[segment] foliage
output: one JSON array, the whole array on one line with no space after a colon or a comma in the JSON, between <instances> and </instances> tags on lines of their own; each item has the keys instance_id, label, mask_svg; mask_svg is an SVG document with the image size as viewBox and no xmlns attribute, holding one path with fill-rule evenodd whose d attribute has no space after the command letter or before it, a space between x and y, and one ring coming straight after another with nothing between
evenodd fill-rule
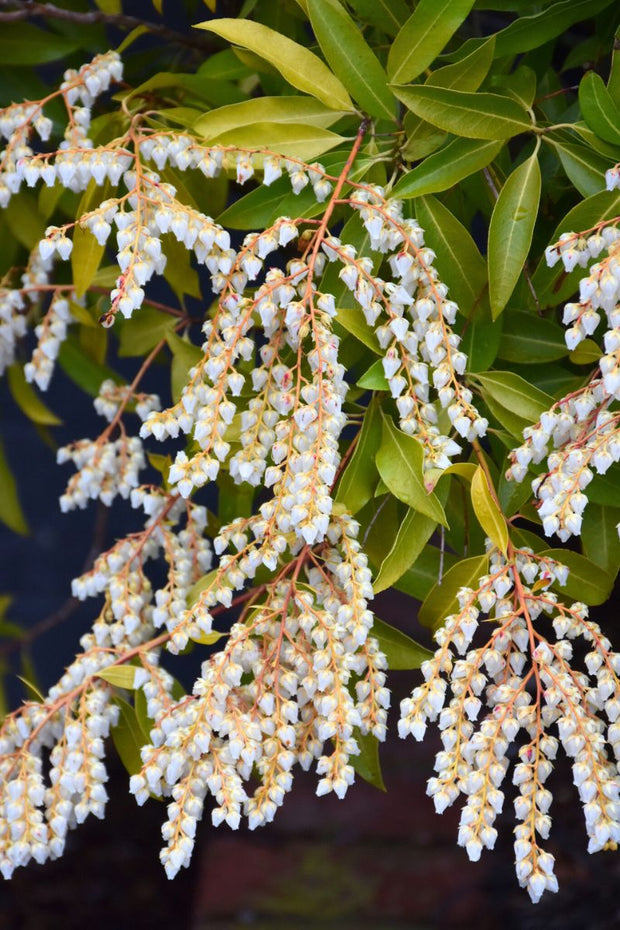
<instances>
[{"instance_id":1,"label":"foliage","mask_svg":"<svg viewBox=\"0 0 620 930\"><path fill-rule=\"evenodd\" d=\"M617 9L611 2L395 1L291 0L282 4L246 4L238 17L193 10L197 33L171 35L183 54L164 52L158 73L142 25L110 52L102 24L136 25L116 4L25 17L6 13L5 59L38 65L75 57L56 90L16 67L0 119L5 144L0 167L4 274L0 296L0 364L15 402L34 423L51 428L60 421L40 398L54 376L69 378L108 422L100 434L58 449L58 461L76 467L60 502L63 512L125 497L142 516L136 532L115 542L72 586L75 597L101 601L81 651L49 694L6 715L0 734L2 786L1 871L62 854L67 830L106 807L104 741L111 732L139 804L154 796L168 800L162 861L170 878L188 864L207 793L214 797L213 824L268 824L292 787L294 766L317 767L319 793L345 794L357 772L382 788L376 746L387 734L387 669L422 669L425 679L401 705L400 735L422 738L428 721L438 721L443 745L428 789L439 812L465 794L458 841L473 860L493 844L513 742L520 761L514 766L517 876L534 901L557 887L551 855L540 847L550 831L548 776L560 744L570 757L592 851L614 847L620 838L620 658L587 610L608 600L618 569L620 339L620 59ZM420 601L419 620L434 630L435 654L372 615L372 595L392 586ZM15 532L26 530L8 463L0 452L1 518ZM204 662L188 695L168 671L168 657L199 649ZM161 395L144 392L141 382L152 366L161 366ZM137 359L130 384L115 369L121 358ZM486 614L486 641L477 646L479 615ZM77 44L93 50L91 62L78 62ZM579 637L589 644L584 659L571 646Z\"/></svg>"}]
</instances>

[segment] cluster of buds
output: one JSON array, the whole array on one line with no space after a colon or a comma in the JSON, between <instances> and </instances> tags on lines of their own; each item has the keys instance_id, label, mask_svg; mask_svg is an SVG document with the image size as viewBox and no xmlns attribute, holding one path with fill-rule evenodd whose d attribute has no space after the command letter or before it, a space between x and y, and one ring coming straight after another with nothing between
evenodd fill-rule
<instances>
[{"instance_id":1,"label":"cluster of buds","mask_svg":"<svg viewBox=\"0 0 620 930\"><path fill-rule=\"evenodd\" d=\"M458 592L459 609L434 634L439 649L422 667L425 681L401 705L400 735L423 739L428 722L438 722L443 748L436 756L436 775L428 781L428 791L439 814L464 794L458 841L475 862L484 848L493 849L497 834L494 822L504 803L503 785L510 768L509 751L521 731L512 781L516 788L515 862L518 880L536 903L545 890L557 891L553 856L540 847L550 832L552 795L546 785L560 744L572 762L574 781L582 801L590 853L620 842L620 781L617 770L620 757L620 658L581 603L564 604L549 587L566 584L567 567L525 549L510 549L507 559L489 545L489 569L475 589L463 588ZM573 641L580 639L587 645L583 671L573 665ZM493 624L491 634L481 646L471 646L481 621Z\"/></svg>"},{"instance_id":2,"label":"cluster of buds","mask_svg":"<svg viewBox=\"0 0 620 930\"><path fill-rule=\"evenodd\" d=\"M604 352L599 361L599 372L582 388L566 396L541 416L539 422L524 430L524 443L510 453L511 464L506 477L519 481L523 480L531 463L537 464L547 457L547 471L533 480L532 489L540 501L539 512L546 535L557 534L562 541L580 533L583 513L588 501L585 489L596 473L603 474L620 459L619 415L611 405L620 398L620 231L614 222L599 225L590 235L567 233L545 251L549 266L561 260L567 272L578 266L587 268L591 258L599 258L579 284L580 301L565 304L563 320L569 327L566 333L566 345L572 350L587 337L593 335L601 323L601 309L605 314L608 328L603 337Z\"/></svg>"},{"instance_id":3,"label":"cluster of buds","mask_svg":"<svg viewBox=\"0 0 620 930\"><path fill-rule=\"evenodd\" d=\"M56 360L63 342L67 335L67 327L73 320L68 298L60 291L53 296L48 309L41 321L35 328L35 332L38 342L31 359L24 367L24 374L28 382L34 382L43 391L47 390L53 374Z\"/></svg>"}]
</instances>

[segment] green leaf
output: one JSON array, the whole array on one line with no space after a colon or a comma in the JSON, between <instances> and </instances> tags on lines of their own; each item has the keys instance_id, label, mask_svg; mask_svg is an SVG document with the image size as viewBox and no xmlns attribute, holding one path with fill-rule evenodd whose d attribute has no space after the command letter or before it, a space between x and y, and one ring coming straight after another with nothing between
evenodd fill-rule
<instances>
[{"instance_id":1,"label":"green leaf","mask_svg":"<svg viewBox=\"0 0 620 930\"><path fill-rule=\"evenodd\" d=\"M350 756L349 761L356 773L367 782L382 791L386 791L381 771L379 757L379 741L373 734L361 734L358 728L355 728L353 734L360 750L359 754Z\"/></svg>"},{"instance_id":2,"label":"green leaf","mask_svg":"<svg viewBox=\"0 0 620 930\"><path fill-rule=\"evenodd\" d=\"M149 742L149 737L143 731L134 708L125 701L117 697L115 701L120 709L118 724L111 729L112 738L116 749L125 768L130 775L136 774L142 769L142 761L140 753L141 748Z\"/></svg>"},{"instance_id":3,"label":"green leaf","mask_svg":"<svg viewBox=\"0 0 620 930\"><path fill-rule=\"evenodd\" d=\"M126 689L133 690L134 686L135 674L138 670L135 666L129 665L119 665L106 668L95 676L103 679L114 686Z\"/></svg>"},{"instance_id":4,"label":"green leaf","mask_svg":"<svg viewBox=\"0 0 620 930\"><path fill-rule=\"evenodd\" d=\"M420 554L415 562L401 577L394 585L395 589L410 595L420 601L425 599L441 575L454 565L457 561L457 557L448 551L441 552L437 547L427 544Z\"/></svg>"},{"instance_id":5,"label":"green leaf","mask_svg":"<svg viewBox=\"0 0 620 930\"><path fill-rule=\"evenodd\" d=\"M94 397L98 395L102 380L110 379L119 384L124 384L124 379L109 367L98 364L85 356L76 339L70 335L63 343L60 349L58 360L60 366L67 376L85 392Z\"/></svg>"},{"instance_id":6,"label":"green leaf","mask_svg":"<svg viewBox=\"0 0 620 930\"><path fill-rule=\"evenodd\" d=\"M474 92L478 89L486 77L493 59L495 43L495 36L491 35L488 39L463 58L451 64L443 66L432 72L425 82L430 85L444 87L455 87L461 91Z\"/></svg>"},{"instance_id":7,"label":"green leaf","mask_svg":"<svg viewBox=\"0 0 620 930\"><path fill-rule=\"evenodd\" d=\"M266 149L286 156L299 158L307 161L311 161L345 141L344 137L315 125L300 123L256 122L250 125L243 125L238 128L229 130L210 140L213 144L243 148Z\"/></svg>"},{"instance_id":8,"label":"green leaf","mask_svg":"<svg viewBox=\"0 0 620 930\"><path fill-rule=\"evenodd\" d=\"M388 55L387 70L390 81L397 83L408 82L419 76L424 70L430 66L468 15L473 5L474 0L420 0L413 13L401 29L393 42Z\"/></svg>"},{"instance_id":9,"label":"green leaf","mask_svg":"<svg viewBox=\"0 0 620 930\"><path fill-rule=\"evenodd\" d=\"M334 72L364 111L375 117L393 120L395 115L394 100L387 86L387 77L381 65L352 19L338 0L307 0L311 25L322 51Z\"/></svg>"},{"instance_id":10,"label":"green leaf","mask_svg":"<svg viewBox=\"0 0 620 930\"><path fill-rule=\"evenodd\" d=\"M616 144L620 144L620 109L616 104L600 76L591 70L582 79L579 86L579 103L584 119L593 131L604 140Z\"/></svg>"},{"instance_id":11,"label":"green leaf","mask_svg":"<svg viewBox=\"0 0 620 930\"><path fill-rule=\"evenodd\" d=\"M512 412L530 424L537 421L542 413L550 408L553 403L553 397L539 390L518 375L511 372L499 371L483 373L476 373L473 377L480 383L485 399L490 398L503 407Z\"/></svg>"},{"instance_id":12,"label":"green leaf","mask_svg":"<svg viewBox=\"0 0 620 930\"><path fill-rule=\"evenodd\" d=\"M383 351L380 346L373 329L369 326L359 308L338 306L336 320L343 328L370 349L374 353L378 355L383 355Z\"/></svg>"},{"instance_id":13,"label":"green leaf","mask_svg":"<svg viewBox=\"0 0 620 930\"><path fill-rule=\"evenodd\" d=\"M467 370L473 373L488 371L497 356L500 344L502 325L502 318L497 321L491 321L488 306L488 299L485 293L485 299L469 318L465 328L461 335L461 350L468 356Z\"/></svg>"},{"instance_id":14,"label":"green leaf","mask_svg":"<svg viewBox=\"0 0 620 930\"><path fill-rule=\"evenodd\" d=\"M610 166L609 160L592 151L588 146L564 142L550 135L544 137L546 141L552 144L556 150L565 172L571 182L583 197L588 197L601 191L605 186L604 173Z\"/></svg>"},{"instance_id":15,"label":"green leaf","mask_svg":"<svg viewBox=\"0 0 620 930\"><path fill-rule=\"evenodd\" d=\"M476 517L486 534L505 556L506 555L509 538L507 525L504 517L496 502L491 494L487 477L482 467L478 465L471 482L471 499Z\"/></svg>"},{"instance_id":16,"label":"green leaf","mask_svg":"<svg viewBox=\"0 0 620 930\"><path fill-rule=\"evenodd\" d=\"M74 228L73 241L73 248L71 254L71 266L76 298L82 297L90 286L99 266L105 249L105 245L100 245L95 237L89 230L78 223ZM99 204L109 198L112 188L110 183L106 182L102 187L98 187L95 181L91 180L80 201L76 215L80 217L96 208Z\"/></svg>"},{"instance_id":17,"label":"green leaf","mask_svg":"<svg viewBox=\"0 0 620 930\"><path fill-rule=\"evenodd\" d=\"M162 239L163 250L167 258L164 274L166 280L180 301L186 295L197 298L201 298L201 292L199 278L196 269L191 266L190 254L183 244L179 242L173 234L165 234Z\"/></svg>"},{"instance_id":18,"label":"green leaf","mask_svg":"<svg viewBox=\"0 0 620 930\"><path fill-rule=\"evenodd\" d=\"M553 559L567 566L569 573L566 585L562 586L555 584L554 588L570 598L591 606L601 605L609 599L613 587L614 577L584 556L570 550L562 549L545 549L539 554L543 557Z\"/></svg>"},{"instance_id":19,"label":"green leaf","mask_svg":"<svg viewBox=\"0 0 620 930\"><path fill-rule=\"evenodd\" d=\"M187 605L189 609L197 602L200 596L215 580L218 574L219 569L214 569L204 575L193 584L187 595Z\"/></svg>"},{"instance_id":20,"label":"green leaf","mask_svg":"<svg viewBox=\"0 0 620 930\"><path fill-rule=\"evenodd\" d=\"M520 16L511 24L496 34L495 58L499 58L524 52L540 47L555 37L567 32L574 23L594 17L599 11L610 5L613 0L562 0L549 6L541 12L537 12L529 16Z\"/></svg>"},{"instance_id":21,"label":"green leaf","mask_svg":"<svg viewBox=\"0 0 620 930\"><path fill-rule=\"evenodd\" d=\"M527 108L532 107L536 93L537 79L536 73L529 67L522 65L509 74L494 75L490 82L490 89L507 95L518 101L523 106Z\"/></svg>"},{"instance_id":22,"label":"green leaf","mask_svg":"<svg viewBox=\"0 0 620 930\"><path fill-rule=\"evenodd\" d=\"M409 16L410 11L404 0L350 0L350 5L356 12L360 18L391 36L395 36Z\"/></svg>"},{"instance_id":23,"label":"green leaf","mask_svg":"<svg viewBox=\"0 0 620 930\"><path fill-rule=\"evenodd\" d=\"M187 382L190 369L199 363L203 357L203 351L197 346L187 340L180 337L174 332L168 331L165 337L173 356L171 371L171 391L173 402L177 402L181 395L183 389Z\"/></svg>"},{"instance_id":24,"label":"green leaf","mask_svg":"<svg viewBox=\"0 0 620 930\"><path fill-rule=\"evenodd\" d=\"M12 234L18 242L30 251L43 237L46 224L39 210L38 204L34 197L22 191L18 197L12 197L4 211L5 216Z\"/></svg>"},{"instance_id":25,"label":"green leaf","mask_svg":"<svg viewBox=\"0 0 620 930\"><path fill-rule=\"evenodd\" d=\"M23 367L19 364L13 364L6 371L10 391L15 401L24 414L34 423L45 426L54 426L59 425L63 422L43 403L34 389L25 379Z\"/></svg>"},{"instance_id":26,"label":"green leaf","mask_svg":"<svg viewBox=\"0 0 620 930\"><path fill-rule=\"evenodd\" d=\"M439 273L449 289L450 296L457 302L463 315L469 316L473 310L485 300L487 288L487 271L486 264L469 232L439 200L431 196L419 197L416 210L417 218L425 232L425 241L436 254L436 263Z\"/></svg>"},{"instance_id":27,"label":"green leaf","mask_svg":"<svg viewBox=\"0 0 620 930\"><path fill-rule=\"evenodd\" d=\"M437 525L435 520L409 509L399 529L396 539L381 564L379 572L373 584L375 594L393 586L414 563L422 551Z\"/></svg>"},{"instance_id":28,"label":"green leaf","mask_svg":"<svg viewBox=\"0 0 620 930\"><path fill-rule=\"evenodd\" d=\"M4 446L0 440L0 486L2 490L0 494L0 520L13 531L24 536L29 534L29 529L19 499L15 479L4 451Z\"/></svg>"},{"instance_id":29,"label":"green leaf","mask_svg":"<svg viewBox=\"0 0 620 930\"><path fill-rule=\"evenodd\" d=\"M490 221L488 242L489 292L492 315L497 318L506 305L522 272L531 244L540 201L541 177L537 154L535 153L511 173L501 190Z\"/></svg>"},{"instance_id":30,"label":"green leaf","mask_svg":"<svg viewBox=\"0 0 620 930\"><path fill-rule=\"evenodd\" d=\"M119 348L118 353L120 357L143 356L147 354L173 330L176 322L176 318L155 308L147 306L140 309L130 321L123 320L120 327Z\"/></svg>"},{"instance_id":31,"label":"green leaf","mask_svg":"<svg viewBox=\"0 0 620 930\"><path fill-rule=\"evenodd\" d=\"M392 196L405 199L449 189L463 179L487 166L497 155L503 146L503 142L458 138L450 142L438 152L429 156L412 170L403 175L395 186Z\"/></svg>"},{"instance_id":32,"label":"green leaf","mask_svg":"<svg viewBox=\"0 0 620 930\"><path fill-rule=\"evenodd\" d=\"M570 353L569 358L572 364L579 365L589 365L598 364L603 352L597 343L591 339L585 339L573 350Z\"/></svg>"},{"instance_id":33,"label":"green leaf","mask_svg":"<svg viewBox=\"0 0 620 930\"><path fill-rule=\"evenodd\" d=\"M494 140L505 140L532 128L531 118L518 102L508 97L487 93L470 93L428 85L408 86L399 85L392 88L397 97L414 113L428 122L456 135L471 138Z\"/></svg>"},{"instance_id":34,"label":"green leaf","mask_svg":"<svg viewBox=\"0 0 620 930\"><path fill-rule=\"evenodd\" d=\"M327 107L318 100L312 97L292 96L284 97L264 97L217 108L201 116L194 124L193 130L204 139L212 139L224 132L244 126L252 125L257 122L302 124L327 128L347 113L344 110L336 111Z\"/></svg>"},{"instance_id":35,"label":"green leaf","mask_svg":"<svg viewBox=\"0 0 620 930\"><path fill-rule=\"evenodd\" d=\"M375 456L381 442L382 424L379 401L375 398L370 403L365 414L359 438L352 456L338 483L335 501L343 505L351 514L355 514L372 498L379 474L375 465Z\"/></svg>"},{"instance_id":36,"label":"green leaf","mask_svg":"<svg viewBox=\"0 0 620 930\"><path fill-rule=\"evenodd\" d=\"M459 607L457 593L461 587L469 587L475 590L479 584L479 578L487 573L488 567L488 555L478 555L460 561L446 572L440 583L435 584L420 608L418 616L419 622L423 625L434 629L438 628L446 617L458 611Z\"/></svg>"},{"instance_id":37,"label":"green leaf","mask_svg":"<svg viewBox=\"0 0 620 930\"><path fill-rule=\"evenodd\" d=\"M251 50L273 65L292 86L319 99L329 107L339 110L350 111L354 109L351 99L342 83L318 57L302 46L274 30L259 23L240 19L229 19L223 18L200 23L196 27L214 32L230 42Z\"/></svg>"},{"instance_id":38,"label":"green leaf","mask_svg":"<svg viewBox=\"0 0 620 930\"><path fill-rule=\"evenodd\" d=\"M379 359L373 363L370 367L360 378L356 383L358 387L368 390L376 390L385 391L389 390L389 384L385 376L382 361Z\"/></svg>"},{"instance_id":39,"label":"green leaf","mask_svg":"<svg viewBox=\"0 0 620 930\"><path fill-rule=\"evenodd\" d=\"M620 567L620 540L617 529L617 525L620 521L620 508L616 507L600 505L590 502L587 507L584 516L582 530L582 540L584 555L614 578Z\"/></svg>"},{"instance_id":40,"label":"green leaf","mask_svg":"<svg viewBox=\"0 0 620 930\"><path fill-rule=\"evenodd\" d=\"M421 645L401 631L379 619L375 616L371 633L378 640L380 648L387 658L388 666L391 670L410 670L420 668L423 662L432 657L432 652Z\"/></svg>"},{"instance_id":41,"label":"green leaf","mask_svg":"<svg viewBox=\"0 0 620 930\"><path fill-rule=\"evenodd\" d=\"M0 60L3 66L27 66L38 65L64 58L81 47L77 40L48 31L40 29L28 23L19 22L10 24L3 24L2 36L0 36Z\"/></svg>"},{"instance_id":42,"label":"green leaf","mask_svg":"<svg viewBox=\"0 0 620 930\"><path fill-rule=\"evenodd\" d=\"M382 441L376 456L376 463L381 477L393 495L413 509L446 526L446 519L444 511L435 494L427 490L423 474L423 450L418 440L397 429L393 424L391 418L382 413L383 422Z\"/></svg>"},{"instance_id":43,"label":"green leaf","mask_svg":"<svg viewBox=\"0 0 620 930\"><path fill-rule=\"evenodd\" d=\"M562 328L554 322L527 311L512 311L505 314L498 354L500 358L521 364L532 364L550 362L567 356L568 352Z\"/></svg>"},{"instance_id":44,"label":"green leaf","mask_svg":"<svg viewBox=\"0 0 620 930\"><path fill-rule=\"evenodd\" d=\"M588 495L589 500L595 503L610 506L617 506L620 499L620 469L616 463L605 475L595 475L590 485L588 485Z\"/></svg>"}]
</instances>

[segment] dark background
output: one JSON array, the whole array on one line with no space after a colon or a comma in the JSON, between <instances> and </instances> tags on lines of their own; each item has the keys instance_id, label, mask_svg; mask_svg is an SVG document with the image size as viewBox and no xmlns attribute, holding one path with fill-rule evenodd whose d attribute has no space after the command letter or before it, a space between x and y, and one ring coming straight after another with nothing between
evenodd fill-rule
<instances>
[{"instance_id":1,"label":"dark background","mask_svg":"<svg viewBox=\"0 0 620 930\"><path fill-rule=\"evenodd\" d=\"M302 773L273 825L255 833L211 828L208 817L201 827L191 868L169 883L158 861L159 831L166 809L152 800L139 809L127 791L127 775L111 751L108 815L103 823L91 819L71 835L62 860L16 871L13 879L0 885L0 930L77 930L84 927L220 930L246 927L331 930L442 930L449 927L470 930L612 930L620 925L620 858L616 852L588 856L580 806L565 759L552 777L554 829L549 847L556 857L561 892L532 907L526 893L518 888L513 869L511 801L499 819L498 849L473 865L456 845L458 809L437 817L424 791L437 747L431 735L423 745L397 740L395 719L398 702L411 689L413 675L392 672L394 710L389 740L380 753L387 794L359 781L341 803L334 797L315 798L316 775ZM87 511L61 515L57 503L70 471L55 465L55 455L13 405L4 386L0 386L4 441L17 477L32 535L25 539L0 529L0 592L14 595L9 618L28 628L48 628L33 640L25 667L10 641L0 642L0 662L9 663L6 681L10 700L15 704L24 696L14 673L35 674L43 689L53 683L72 657L79 638L92 622L94 603L76 609L67 600L71 578L80 573L90 556L136 526L136 514L123 502L107 513L93 505ZM54 430L58 445L81 436L94 436L98 428L89 399L77 393L59 373L47 398L52 409L66 412L71 425ZM374 602L378 614L423 641L427 632L417 628L410 600L386 593ZM180 3L165 6L167 24L178 30L186 29ZM150 2L124 3L126 13L155 19ZM239 4L219 4L218 15L237 15ZM208 10L199 3L193 21L208 18ZM147 61L153 41L142 41Z\"/></svg>"}]
</instances>

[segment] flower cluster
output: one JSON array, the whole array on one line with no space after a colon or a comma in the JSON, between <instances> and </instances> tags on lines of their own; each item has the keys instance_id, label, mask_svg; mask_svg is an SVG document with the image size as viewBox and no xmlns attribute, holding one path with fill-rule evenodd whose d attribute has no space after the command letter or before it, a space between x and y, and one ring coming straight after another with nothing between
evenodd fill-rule
<instances>
[{"instance_id":1,"label":"flower cluster","mask_svg":"<svg viewBox=\"0 0 620 930\"><path fill-rule=\"evenodd\" d=\"M38 298L37 288L47 285L52 265L50 260L42 260L37 249L31 255L27 266L21 277L21 288L0 287L0 375L14 362L18 340L26 334L27 328L25 312Z\"/></svg>"},{"instance_id":2,"label":"flower cluster","mask_svg":"<svg viewBox=\"0 0 620 930\"><path fill-rule=\"evenodd\" d=\"M463 588L458 592L459 609L434 633L439 649L422 667L425 681L401 705L400 735L422 739L428 723L438 721L443 747L436 757L435 774L427 786L439 814L464 794L458 840L473 861L479 860L483 848L493 849L497 834L494 822L504 803L503 785L510 767L509 750L521 732L512 780L516 788L515 858L517 878L536 902L545 890L557 891L553 856L540 846L550 833L552 795L546 785L560 744L572 761L574 781L582 803L591 853L620 841L620 782L617 770L620 753L620 658L582 604L565 605L549 587L566 584L567 567L526 550L510 549L508 558L491 548L488 574L480 578L477 589ZM494 625L484 645L471 647L483 614ZM585 672L573 665L573 641L580 639L586 644ZM553 630L554 637L541 632L542 623Z\"/></svg>"},{"instance_id":3,"label":"flower cluster","mask_svg":"<svg viewBox=\"0 0 620 930\"><path fill-rule=\"evenodd\" d=\"M530 463L537 464L548 456L546 473L533 479L532 487L540 502L539 511L546 535L556 534L564 541L581 531L582 515L588 501L584 491L596 473L603 474L620 459L619 415L611 405L620 398L620 230L613 223L602 225L589 235L565 234L546 251L547 263L552 265L561 260L567 272L578 266L587 268L591 258L599 258L579 284L580 301L566 304L563 321L569 328L566 333L566 345L572 350L587 337L595 333L601 322L601 309L605 314L608 328L603 337L605 352L599 360L599 371L585 386L561 399L532 426L524 430L524 444L511 452L511 465L506 476L520 482L525 476Z\"/></svg>"}]
</instances>

